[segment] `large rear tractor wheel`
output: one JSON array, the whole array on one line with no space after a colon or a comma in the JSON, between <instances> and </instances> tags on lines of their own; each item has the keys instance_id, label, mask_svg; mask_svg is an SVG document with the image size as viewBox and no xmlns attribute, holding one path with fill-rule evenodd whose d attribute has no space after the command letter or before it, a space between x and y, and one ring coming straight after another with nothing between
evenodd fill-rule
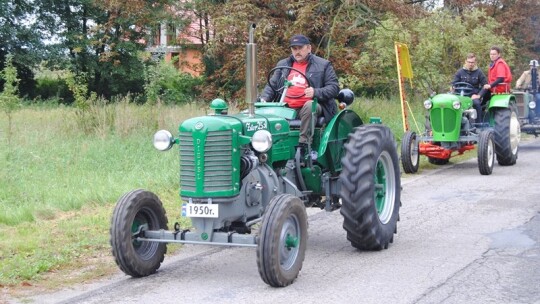
<instances>
[{"instance_id":1,"label":"large rear tractor wheel","mask_svg":"<svg viewBox=\"0 0 540 304\"><path fill-rule=\"evenodd\" d=\"M402 139L401 152L401 160L403 168L405 173L417 173L419 166L419 145L416 133L411 131L407 131L404 135Z\"/></svg>"},{"instance_id":2,"label":"large rear tractor wheel","mask_svg":"<svg viewBox=\"0 0 540 304\"><path fill-rule=\"evenodd\" d=\"M514 165L516 163L518 155L518 147L520 140L520 126L517 114L517 110L515 105L512 105L508 108L499 108L494 111L494 120L495 124L494 129L494 136L496 157L499 165L504 166Z\"/></svg>"},{"instance_id":3,"label":"large rear tractor wheel","mask_svg":"<svg viewBox=\"0 0 540 304\"><path fill-rule=\"evenodd\" d=\"M136 237L146 230L157 230L162 229L167 230L167 219L165 215L165 211L159 198L151 192L138 189L124 194L118 201L114 210L111 223L110 234L110 243L112 247L112 252L116 263L123 272L133 277L142 277L155 273L163 261L166 250L166 244L154 242L138 241Z\"/></svg>"},{"instance_id":4,"label":"large rear tractor wheel","mask_svg":"<svg viewBox=\"0 0 540 304\"><path fill-rule=\"evenodd\" d=\"M347 238L351 243L353 247L364 250L379 250L388 248L389 243L393 242L393 236L397 231L397 222L399 218L400 198L400 172L396 145L393 134L387 126L373 124L355 128L353 133L349 134L348 141L345 145L345 155L342 159L342 165L343 169L340 175L340 179L342 183L340 194L342 201L341 213L344 217L343 226L347 233Z\"/></svg>"},{"instance_id":5,"label":"large rear tractor wheel","mask_svg":"<svg viewBox=\"0 0 540 304\"><path fill-rule=\"evenodd\" d=\"M297 277L302 266L304 260L307 243L307 214L303 202L298 198L289 194L283 194L275 197L271 200L264 214L259 235L259 243L257 249L257 261L259 273L264 282L273 287L282 287L287 286L293 282Z\"/></svg>"},{"instance_id":6,"label":"large rear tractor wheel","mask_svg":"<svg viewBox=\"0 0 540 304\"><path fill-rule=\"evenodd\" d=\"M494 135L492 130L484 130L480 132L479 137L477 149L478 163L479 170L482 175L488 175L492 174L494 164L495 160L495 152Z\"/></svg>"}]
</instances>

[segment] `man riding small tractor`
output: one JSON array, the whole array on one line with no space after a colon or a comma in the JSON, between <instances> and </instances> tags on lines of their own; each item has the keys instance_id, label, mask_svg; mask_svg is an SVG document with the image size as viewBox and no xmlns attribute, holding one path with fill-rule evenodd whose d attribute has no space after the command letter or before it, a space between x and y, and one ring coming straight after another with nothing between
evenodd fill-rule
<instances>
[{"instance_id":1,"label":"man riding small tractor","mask_svg":"<svg viewBox=\"0 0 540 304\"><path fill-rule=\"evenodd\" d=\"M365 125L356 113L346 107L355 100L351 90L344 89L337 96L342 110L327 124L312 123L313 142L305 154L298 149L299 133L295 110L287 107L281 102L256 103L256 46L253 41L255 25L251 25L247 47L246 100L250 105L249 111L228 115L226 102L219 99L212 101L213 114L189 119L180 123L177 137L163 129L154 135L154 147L164 151L177 144L180 162L179 170L181 206L182 214L191 219L191 227L182 227L176 222L172 231L167 230L167 218L160 199L152 192L139 189L124 194L118 201L112 217L110 242L116 263L123 272L134 277L144 277L156 272L164 259L167 243L201 244L206 245L255 247L260 277L264 282L273 287L287 286L295 280L302 266L306 251L308 228L306 207L316 207L329 211L340 210L344 218L343 226L347 234L347 238L355 248L367 250L385 250L393 240L399 215L401 186L399 164L395 139L389 128L379 123ZM283 87L274 88L286 96L289 83L285 81Z\"/></svg>"},{"instance_id":2,"label":"man riding small tractor","mask_svg":"<svg viewBox=\"0 0 540 304\"><path fill-rule=\"evenodd\" d=\"M540 89L538 73L538 60L530 60L530 71L525 71L517 82L516 89L512 92L516 97L516 103L518 111L519 119L522 131L528 134L538 135L540 128L540 109L539 105L540 101Z\"/></svg>"},{"instance_id":3,"label":"man riding small tractor","mask_svg":"<svg viewBox=\"0 0 540 304\"><path fill-rule=\"evenodd\" d=\"M424 102L424 107L427 111L425 127L425 133L419 136L413 131L407 131L402 138L401 153L401 159L404 172L409 173L417 173L419 166L419 155L426 155L430 163L438 165L446 165L452 156L460 155L469 150L473 150L477 144L478 165L481 175L490 175L493 169L495 156L499 164L503 166L513 165L516 163L520 138L520 125L517 117L516 97L508 92L501 94L494 94L489 101L483 106L482 113L476 113L470 96L473 89L469 83L463 82L454 83L454 93L437 94ZM480 123L476 122L477 115L480 115Z\"/></svg>"}]
</instances>

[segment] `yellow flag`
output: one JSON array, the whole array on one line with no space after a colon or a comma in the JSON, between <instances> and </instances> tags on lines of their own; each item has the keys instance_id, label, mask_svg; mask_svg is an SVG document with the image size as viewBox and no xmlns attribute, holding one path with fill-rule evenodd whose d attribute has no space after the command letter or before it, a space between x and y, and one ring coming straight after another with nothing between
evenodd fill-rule
<instances>
[{"instance_id":1,"label":"yellow flag","mask_svg":"<svg viewBox=\"0 0 540 304\"><path fill-rule=\"evenodd\" d=\"M398 63L400 66L400 73L402 77L412 79L413 77L412 67L410 59L409 51L407 45L399 42L395 42L395 45L398 56Z\"/></svg>"}]
</instances>

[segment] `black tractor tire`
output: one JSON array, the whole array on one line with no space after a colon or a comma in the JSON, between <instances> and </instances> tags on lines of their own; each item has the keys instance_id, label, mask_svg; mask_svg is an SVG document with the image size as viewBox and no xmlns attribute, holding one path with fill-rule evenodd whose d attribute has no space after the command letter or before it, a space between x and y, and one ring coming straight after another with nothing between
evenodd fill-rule
<instances>
[{"instance_id":1,"label":"black tractor tire","mask_svg":"<svg viewBox=\"0 0 540 304\"><path fill-rule=\"evenodd\" d=\"M110 235L110 242L115 262L124 273L133 277L143 277L155 273L163 261L167 248L165 243L139 241L135 240L134 236L141 228L144 230L157 230L162 229L167 230L167 220L164 209L160 200L154 193L139 189L124 194L118 201L114 210L111 222Z\"/></svg>"},{"instance_id":2,"label":"black tractor tire","mask_svg":"<svg viewBox=\"0 0 540 304\"><path fill-rule=\"evenodd\" d=\"M508 108L499 108L494 110L493 116L495 125L494 126L494 135L496 158L500 166L507 166L513 165L516 163L518 156L518 149L520 138L520 126L515 105L512 105Z\"/></svg>"},{"instance_id":3,"label":"black tractor tire","mask_svg":"<svg viewBox=\"0 0 540 304\"><path fill-rule=\"evenodd\" d=\"M448 164L449 160L450 159L442 159L430 157L428 157L428 162L435 165L444 165Z\"/></svg>"},{"instance_id":4,"label":"black tractor tire","mask_svg":"<svg viewBox=\"0 0 540 304\"><path fill-rule=\"evenodd\" d=\"M477 152L478 164L479 170L481 175L488 175L492 174L493 169L495 160L495 155L494 132L491 130L484 130L480 132L477 147Z\"/></svg>"},{"instance_id":5,"label":"black tractor tire","mask_svg":"<svg viewBox=\"0 0 540 304\"><path fill-rule=\"evenodd\" d=\"M282 194L272 198L263 217L260 229L257 250L257 261L259 273L264 282L273 287L282 287L290 285L297 277L303 265L307 243L307 232L308 226L307 219L307 215L304 204L299 198L289 194Z\"/></svg>"},{"instance_id":6,"label":"black tractor tire","mask_svg":"<svg viewBox=\"0 0 540 304\"><path fill-rule=\"evenodd\" d=\"M403 168L405 173L417 173L419 166L419 156L420 158L419 149L419 145L416 133L411 131L407 131L403 136L402 140L401 149L401 160Z\"/></svg>"},{"instance_id":7,"label":"black tractor tire","mask_svg":"<svg viewBox=\"0 0 540 304\"><path fill-rule=\"evenodd\" d=\"M400 171L395 139L389 128L382 125L372 124L358 127L348 136L348 140L345 146L345 154L342 160L342 171L340 175L341 186L340 195L342 202L341 214L344 218L343 227L347 233L347 238L355 248L363 250L380 250L388 248L389 243L393 242L393 236L397 231L397 223L399 219L400 197L401 186L400 181Z\"/></svg>"}]
</instances>

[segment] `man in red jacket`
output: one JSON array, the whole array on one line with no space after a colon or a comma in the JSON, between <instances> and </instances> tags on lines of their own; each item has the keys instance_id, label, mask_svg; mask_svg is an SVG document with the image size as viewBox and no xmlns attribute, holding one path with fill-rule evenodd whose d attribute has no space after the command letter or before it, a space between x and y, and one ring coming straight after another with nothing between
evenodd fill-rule
<instances>
[{"instance_id":1,"label":"man in red jacket","mask_svg":"<svg viewBox=\"0 0 540 304\"><path fill-rule=\"evenodd\" d=\"M510 84L512 80L512 77L510 69L508 65L501 57L501 49L496 46L491 47L489 55L491 60L490 67L488 73L488 84L484 85L484 88L491 91L493 93L508 93L510 90Z\"/></svg>"},{"instance_id":2,"label":"man in red jacket","mask_svg":"<svg viewBox=\"0 0 540 304\"><path fill-rule=\"evenodd\" d=\"M501 48L495 46L491 46L489 55L491 61L488 73L488 83L484 85L482 89L479 93L472 96L473 100L481 97L482 105L486 104L490 99L492 94L509 93L510 91L510 84L512 80L512 77L510 69L508 65L501 57ZM482 122L484 117L484 113L478 113L477 122Z\"/></svg>"}]
</instances>

